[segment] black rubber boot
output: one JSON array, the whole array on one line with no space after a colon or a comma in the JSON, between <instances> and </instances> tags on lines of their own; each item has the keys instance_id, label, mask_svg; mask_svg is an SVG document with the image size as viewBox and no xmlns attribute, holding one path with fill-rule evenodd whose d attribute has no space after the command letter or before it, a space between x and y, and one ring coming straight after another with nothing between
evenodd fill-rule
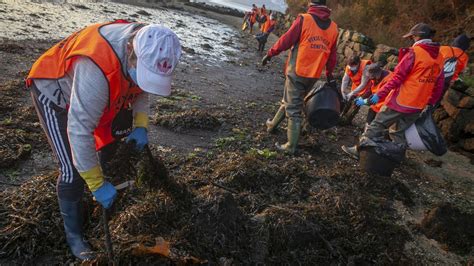
<instances>
[{"instance_id":1,"label":"black rubber boot","mask_svg":"<svg viewBox=\"0 0 474 266\"><path fill-rule=\"evenodd\" d=\"M84 240L83 235L83 221L82 204L81 200L73 202L59 199L59 205L62 217L63 217L66 237L67 242L73 255L82 261L86 261L95 259L95 253L91 249L88 243Z\"/></svg>"}]
</instances>

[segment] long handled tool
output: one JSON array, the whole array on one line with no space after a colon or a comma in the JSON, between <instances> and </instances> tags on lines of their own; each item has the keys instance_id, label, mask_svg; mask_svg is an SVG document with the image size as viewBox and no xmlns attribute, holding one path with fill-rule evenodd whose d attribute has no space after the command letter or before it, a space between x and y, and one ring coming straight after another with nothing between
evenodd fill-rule
<instances>
[{"instance_id":1,"label":"long handled tool","mask_svg":"<svg viewBox=\"0 0 474 266\"><path fill-rule=\"evenodd\" d=\"M108 259L108 264L110 265L114 265L114 258L112 242L110 234L108 220L108 216L107 209L103 208L102 209L102 221L104 226L105 242Z\"/></svg>"}]
</instances>

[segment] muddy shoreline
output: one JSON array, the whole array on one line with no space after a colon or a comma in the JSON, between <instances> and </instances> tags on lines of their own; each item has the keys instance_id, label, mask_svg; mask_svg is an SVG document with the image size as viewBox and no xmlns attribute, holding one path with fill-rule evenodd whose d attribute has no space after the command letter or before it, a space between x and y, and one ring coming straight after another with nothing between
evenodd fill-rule
<instances>
[{"instance_id":1,"label":"muddy shoreline","mask_svg":"<svg viewBox=\"0 0 474 266\"><path fill-rule=\"evenodd\" d=\"M322 132L311 132L301 138L301 152L294 157L276 153L273 145L286 139L284 126L273 136L264 131L264 122L277 110L283 87L283 56L272 60L269 67L261 67L255 41L250 35L237 31L241 19L188 7L184 10L137 8L115 4L105 10L132 15L143 9L154 16L142 15L138 18L173 16L173 26L185 37L183 62L179 66L173 84L173 94L168 98L153 97L152 102L150 140L153 152L164 160L175 186L139 187L120 194L110 224L118 260L121 264L178 263L243 264L398 264L420 264L465 265L473 262L474 176L469 158L452 151L440 158L424 153L409 152L408 158L391 178L368 176L359 170L357 161L345 156L339 146L353 144L362 129L361 125L342 127ZM16 185L0 184L0 243L0 263L77 263L68 251L64 239L54 191L56 166L30 103L28 92L22 88L22 81L34 60L54 42L53 38L48 40L3 38L0 43L0 110L0 129L2 133L0 181ZM100 210L87 194L89 221L86 228L86 236L96 250L103 251L103 235L100 224ZM136 245L154 246L157 236L170 242L173 256L168 258L157 255L134 253ZM100 4L85 4L89 12L99 12L107 18L108 14ZM189 24L188 20L202 27L211 26L218 39ZM113 182L127 177L119 175ZM450 235L464 240L456 242ZM357 121L362 122L364 117L360 114Z\"/></svg>"}]
</instances>

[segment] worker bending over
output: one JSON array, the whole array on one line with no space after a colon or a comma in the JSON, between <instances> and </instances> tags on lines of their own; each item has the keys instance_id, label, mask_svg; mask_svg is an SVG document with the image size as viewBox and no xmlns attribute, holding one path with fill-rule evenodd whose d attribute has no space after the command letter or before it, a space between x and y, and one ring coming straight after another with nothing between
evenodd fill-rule
<instances>
[{"instance_id":1,"label":"worker bending over","mask_svg":"<svg viewBox=\"0 0 474 266\"><path fill-rule=\"evenodd\" d=\"M341 115L341 120L343 124L350 124L355 116L361 108L354 104L354 99L357 97L367 98L371 93L370 89L371 85L368 78L367 67L373 63L369 60L361 60L358 55L353 55L348 59L348 63L345 69L344 76L342 80L341 89L341 93L346 101L346 105ZM350 92L348 89L350 82L351 84Z\"/></svg>"},{"instance_id":2,"label":"worker bending over","mask_svg":"<svg viewBox=\"0 0 474 266\"><path fill-rule=\"evenodd\" d=\"M385 64L385 61L380 63L375 63L368 65L366 69L368 79L371 84L370 91L372 95L374 94L381 88L391 80L393 76L393 72L384 69L380 66ZM380 99L378 103L371 106L368 101L369 96L365 98L361 97L357 97L354 101L354 105L358 106L359 108L364 105L370 105L367 115L366 120L366 127L373 121L376 115L380 110L385 103L386 98L384 99ZM343 151L354 157L358 156L357 148L356 146L348 147L344 145L342 147Z\"/></svg>"},{"instance_id":3,"label":"worker bending over","mask_svg":"<svg viewBox=\"0 0 474 266\"><path fill-rule=\"evenodd\" d=\"M148 142L147 132L149 105L148 99L149 93L164 96L170 95L172 74L181 56L181 47L177 36L170 29L157 25L147 25L122 21L109 22L111 23L94 24L74 33L48 50L34 63L28 76L27 82L40 121L59 164L60 171L57 183L57 194L67 242L73 255L82 260L94 259L94 255L84 238L83 227L82 199L85 183L97 201L105 208L110 208L117 193L115 187L104 179L101 165L113 155L116 142L124 138L135 143L138 149L142 149Z\"/></svg>"},{"instance_id":4,"label":"worker bending over","mask_svg":"<svg viewBox=\"0 0 474 266\"><path fill-rule=\"evenodd\" d=\"M399 57L399 63L395 69L393 76L384 86L380 88L373 94L369 100L370 104L377 104L382 99L387 98L384 105L364 132L363 136L371 139L384 138L388 129L393 126L389 132L392 141L406 145L405 132L419 117L422 111L426 108L430 108L437 103L441 96L443 91L444 82L443 65L443 58L439 51L439 43L434 43L431 39L436 32L428 25L421 23L414 26L409 33L402 37L409 38L415 43L409 48L401 49Z\"/></svg>"}]
</instances>

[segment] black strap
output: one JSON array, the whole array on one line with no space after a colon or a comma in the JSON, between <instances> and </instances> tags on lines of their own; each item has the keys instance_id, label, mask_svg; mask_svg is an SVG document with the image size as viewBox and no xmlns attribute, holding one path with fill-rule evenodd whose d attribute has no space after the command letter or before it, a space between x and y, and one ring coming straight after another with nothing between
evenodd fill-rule
<instances>
[{"instance_id":1,"label":"black strap","mask_svg":"<svg viewBox=\"0 0 474 266\"><path fill-rule=\"evenodd\" d=\"M463 51L457 58L455 55L454 50L452 46L450 46L452 53L453 54L452 57L456 58L457 61L463 54L464 56L465 51L463 49Z\"/></svg>"}]
</instances>

